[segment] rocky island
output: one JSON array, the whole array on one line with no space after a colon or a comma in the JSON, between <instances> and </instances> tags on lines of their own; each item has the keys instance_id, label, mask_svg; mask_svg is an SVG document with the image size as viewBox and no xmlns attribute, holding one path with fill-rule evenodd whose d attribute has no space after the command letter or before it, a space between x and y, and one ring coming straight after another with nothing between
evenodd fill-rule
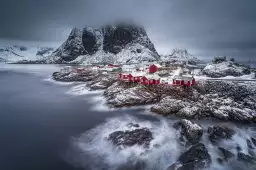
<instances>
[{"instance_id":1,"label":"rocky island","mask_svg":"<svg viewBox=\"0 0 256 170\"><path fill-rule=\"evenodd\" d=\"M237 77L253 73L245 67L241 65L236 64L232 61L219 61L206 65L206 67L200 72L210 79L197 79L194 86L187 88L180 86L167 86L163 84L153 85L149 86L134 82L130 83L124 82L119 79L119 71L108 72L97 69L93 69L92 66L83 66L84 70L71 69L67 71L54 72L52 76L54 80L66 82L71 82L76 81L85 83L91 90L104 90L103 95L108 106L117 108L122 107L127 107L151 104L150 111L155 114L166 116L175 116L182 119L173 124L173 128L177 131L178 136L177 140L180 145L185 148L184 152L177 158L176 162L171 162L166 170L189 170L208 169L214 161L221 165L233 160L237 160L251 167L255 167L256 159L255 155L256 141L254 135L244 139L247 145L246 149L242 148L238 142L232 144L233 151L225 146L223 142L232 140L236 135L236 131L231 128L224 126L203 126L193 121L202 119L228 121L241 123L252 124L256 123L256 81L227 81L220 79L215 79L227 76L233 76ZM153 45L147 37L145 32L142 28L126 27L113 27L101 30L85 28L82 33L78 29L74 29L66 42L54 52L54 61L58 63L75 62L86 64L96 62L101 47L103 53L98 63L119 63L123 64L132 63L136 60L140 61L144 61L143 55L147 59L157 61L163 59L167 60L171 59L175 64L194 63L199 61L186 51L181 54L186 54L185 61L179 62L180 58L176 49L172 55L163 57L159 57ZM144 127L139 124L128 123L129 130L118 130L106 135L105 140L115 147L120 150L135 146L143 147L145 151L140 155L144 155L161 146L160 144L151 144L154 139L154 134L150 128ZM209 141L218 154L213 157L205 145L204 140ZM145 169L145 164L142 162L138 162L130 169ZM92 45L88 49L85 50L84 45L88 43ZM131 55L127 58L128 50ZM122 36L117 36L122 32Z\"/></svg>"}]
</instances>

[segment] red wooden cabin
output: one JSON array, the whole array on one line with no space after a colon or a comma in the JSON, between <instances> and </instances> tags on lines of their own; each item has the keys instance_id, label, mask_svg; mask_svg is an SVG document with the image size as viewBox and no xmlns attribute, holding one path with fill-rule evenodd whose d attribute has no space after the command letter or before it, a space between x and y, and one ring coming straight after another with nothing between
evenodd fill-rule
<instances>
[{"instance_id":1,"label":"red wooden cabin","mask_svg":"<svg viewBox=\"0 0 256 170\"><path fill-rule=\"evenodd\" d=\"M158 64L153 64L149 66L149 73L154 73L158 71L160 70L158 69L162 67L162 66Z\"/></svg>"},{"instance_id":2,"label":"red wooden cabin","mask_svg":"<svg viewBox=\"0 0 256 170\"><path fill-rule=\"evenodd\" d=\"M142 83L140 84L149 85L160 84L160 77L157 75L147 75L142 77L140 82Z\"/></svg>"}]
</instances>

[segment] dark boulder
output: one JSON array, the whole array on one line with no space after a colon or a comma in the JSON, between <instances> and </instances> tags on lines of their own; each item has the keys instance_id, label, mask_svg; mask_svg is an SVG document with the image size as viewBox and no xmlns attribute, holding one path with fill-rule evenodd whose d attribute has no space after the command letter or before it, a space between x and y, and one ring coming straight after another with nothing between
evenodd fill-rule
<instances>
[{"instance_id":1,"label":"dark boulder","mask_svg":"<svg viewBox=\"0 0 256 170\"><path fill-rule=\"evenodd\" d=\"M198 143L190 148L190 149L181 155L178 160L178 163L174 163L177 165L173 165L168 168L168 170L197 170L205 168L209 168L210 165L212 161L207 149L205 147L202 143Z\"/></svg>"},{"instance_id":2,"label":"dark boulder","mask_svg":"<svg viewBox=\"0 0 256 170\"><path fill-rule=\"evenodd\" d=\"M193 144L195 144L199 142L203 134L203 130L201 126L195 123L185 119L184 119L180 121L175 123L174 126L175 129L179 128L181 129L180 133L181 135L181 139L183 139L182 136L185 136L188 141Z\"/></svg>"},{"instance_id":3,"label":"dark boulder","mask_svg":"<svg viewBox=\"0 0 256 170\"><path fill-rule=\"evenodd\" d=\"M237 156L238 161L241 161L248 164L252 164L255 165L256 163L256 159L253 157L249 155L247 155L243 153L239 152Z\"/></svg>"},{"instance_id":4,"label":"dark boulder","mask_svg":"<svg viewBox=\"0 0 256 170\"><path fill-rule=\"evenodd\" d=\"M232 129L226 127L214 126L210 126L208 129L209 136L209 140L214 144L217 144L220 140L227 139L231 139L232 137L235 133Z\"/></svg>"},{"instance_id":5,"label":"dark boulder","mask_svg":"<svg viewBox=\"0 0 256 170\"><path fill-rule=\"evenodd\" d=\"M139 128L141 129L137 129L129 131L117 131L110 134L107 139L112 142L115 146L119 146L128 147L135 145L141 145L147 148L148 146L149 148L150 143L153 138L152 134L149 130L148 128Z\"/></svg>"},{"instance_id":6,"label":"dark boulder","mask_svg":"<svg viewBox=\"0 0 256 170\"><path fill-rule=\"evenodd\" d=\"M253 144L251 140L247 139L247 141L246 139L247 145L249 149L254 149Z\"/></svg>"},{"instance_id":7,"label":"dark boulder","mask_svg":"<svg viewBox=\"0 0 256 170\"><path fill-rule=\"evenodd\" d=\"M221 152L224 158L225 161L226 159L226 161L234 157L236 155L231 152L223 148L219 147L218 148Z\"/></svg>"},{"instance_id":8,"label":"dark boulder","mask_svg":"<svg viewBox=\"0 0 256 170\"><path fill-rule=\"evenodd\" d=\"M255 147L256 145L256 139L252 137L251 136L251 140L254 145Z\"/></svg>"}]
</instances>

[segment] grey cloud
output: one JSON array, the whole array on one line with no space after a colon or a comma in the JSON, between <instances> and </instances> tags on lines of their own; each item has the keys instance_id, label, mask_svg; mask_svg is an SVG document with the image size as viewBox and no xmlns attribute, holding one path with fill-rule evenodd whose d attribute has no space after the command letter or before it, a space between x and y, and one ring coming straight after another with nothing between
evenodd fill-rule
<instances>
[{"instance_id":1,"label":"grey cloud","mask_svg":"<svg viewBox=\"0 0 256 170\"><path fill-rule=\"evenodd\" d=\"M196 54L204 57L208 57L218 55L228 55L238 57L242 55L246 55L244 58L256 59L256 32L256 12L255 8L256 4L256 0L21 0L5 0L1 2L0 11L0 18L1 22L0 33L0 37L18 39L49 40L64 40L73 26L83 27L84 26L97 26L123 19L131 19L145 27L160 53L171 51L172 48L186 48Z\"/></svg>"}]
</instances>

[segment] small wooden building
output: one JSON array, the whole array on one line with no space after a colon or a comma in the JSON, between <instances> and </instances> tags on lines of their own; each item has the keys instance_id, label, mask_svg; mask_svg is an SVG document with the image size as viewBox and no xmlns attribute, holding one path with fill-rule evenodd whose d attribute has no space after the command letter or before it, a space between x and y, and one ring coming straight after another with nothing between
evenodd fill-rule
<instances>
[{"instance_id":1,"label":"small wooden building","mask_svg":"<svg viewBox=\"0 0 256 170\"><path fill-rule=\"evenodd\" d=\"M135 82L140 82L142 77L145 76L146 73L144 72L133 72L131 73L132 77L132 81Z\"/></svg>"},{"instance_id":2,"label":"small wooden building","mask_svg":"<svg viewBox=\"0 0 256 170\"><path fill-rule=\"evenodd\" d=\"M173 81L173 85L176 86L187 86L189 87L195 85L195 80L193 76L186 75L188 76L182 75L184 76L174 76Z\"/></svg>"},{"instance_id":3,"label":"small wooden building","mask_svg":"<svg viewBox=\"0 0 256 170\"><path fill-rule=\"evenodd\" d=\"M143 76L140 81L141 84L148 85L160 84L160 76L155 74L150 74Z\"/></svg>"},{"instance_id":4,"label":"small wooden building","mask_svg":"<svg viewBox=\"0 0 256 170\"><path fill-rule=\"evenodd\" d=\"M159 70L162 66L159 64L153 64L149 66L149 73L154 73L158 71L159 71Z\"/></svg>"}]
</instances>

